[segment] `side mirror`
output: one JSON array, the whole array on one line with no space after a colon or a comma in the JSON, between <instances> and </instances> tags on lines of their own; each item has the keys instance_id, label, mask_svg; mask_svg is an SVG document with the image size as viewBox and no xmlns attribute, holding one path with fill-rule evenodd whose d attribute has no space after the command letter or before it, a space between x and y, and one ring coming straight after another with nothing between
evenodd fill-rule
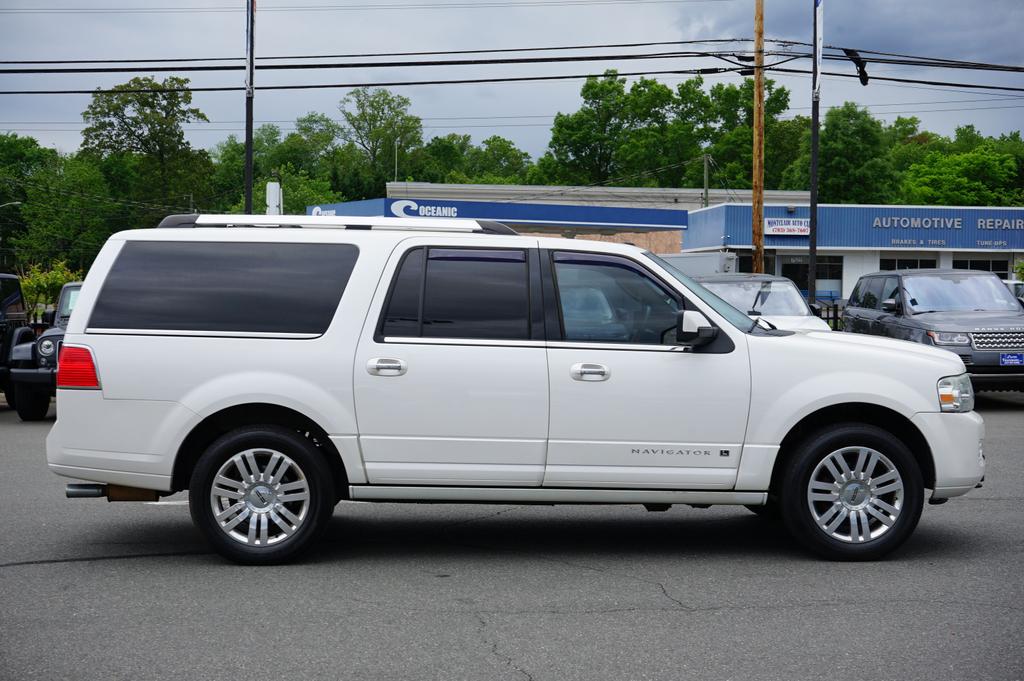
<instances>
[{"instance_id":1,"label":"side mirror","mask_svg":"<svg viewBox=\"0 0 1024 681\"><path fill-rule=\"evenodd\" d=\"M44 312L42 316L42 320L45 325L50 326L54 325L55 315L55 311L51 310Z\"/></svg>"},{"instance_id":2,"label":"side mirror","mask_svg":"<svg viewBox=\"0 0 1024 681\"><path fill-rule=\"evenodd\" d=\"M676 320L676 342L680 345L691 347L698 347L708 344L717 337L719 330L711 325L707 318L701 312L692 310L688 311L680 309L677 313Z\"/></svg>"},{"instance_id":3,"label":"side mirror","mask_svg":"<svg viewBox=\"0 0 1024 681\"><path fill-rule=\"evenodd\" d=\"M896 299L891 298L889 299L885 299L882 303L882 311L888 312L895 313L899 311L899 305Z\"/></svg>"},{"instance_id":4,"label":"side mirror","mask_svg":"<svg viewBox=\"0 0 1024 681\"><path fill-rule=\"evenodd\" d=\"M811 311L814 316L821 318L823 314L823 310L821 305L817 303L813 303L809 305Z\"/></svg>"}]
</instances>

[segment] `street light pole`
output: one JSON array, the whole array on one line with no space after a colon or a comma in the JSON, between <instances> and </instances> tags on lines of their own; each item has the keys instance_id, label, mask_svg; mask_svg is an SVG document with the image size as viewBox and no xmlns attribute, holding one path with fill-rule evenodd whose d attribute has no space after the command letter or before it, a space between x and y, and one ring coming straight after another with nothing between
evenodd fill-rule
<instances>
[{"instance_id":1,"label":"street light pole","mask_svg":"<svg viewBox=\"0 0 1024 681\"><path fill-rule=\"evenodd\" d=\"M247 74L245 86L245 131L244 194L245 214L252 214L253 196L253 121L254 87L254 38L255 0L247 0L247 23L246 42Z\"/></svg>"},{"instance_id":2,"label":"street light pole","mask_svg":"<svg viewBox=\"0 0 1024 681\"><path fill-rule=\"evenodd\" d=\"M810 172L809 242L808 275L808 301L813 305L816 301L817 249L818 177L820 110L820 68L822 41L822 27L818 26L822 16L822 0L813 0L814 9L813 16L813 45L814 55L812 73L811 151Z\"/></svg>"}]
</instances>

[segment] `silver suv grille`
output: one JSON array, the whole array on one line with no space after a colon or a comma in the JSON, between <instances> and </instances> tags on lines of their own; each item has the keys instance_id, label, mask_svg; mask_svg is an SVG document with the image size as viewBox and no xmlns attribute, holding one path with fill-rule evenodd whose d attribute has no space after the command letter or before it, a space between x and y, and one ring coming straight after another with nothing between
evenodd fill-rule
<instances>
[{"instance_id":1,"label":"silver suv grille","mask_svg":"<svg viewBox=\"0 0 1024 681\"><path fill-rule=\"evenodd\" d=\"M1013 349L1024 348L1024 332L977 332L971 334L973 344L976 349Z\"/></svg>"}]
</instances>

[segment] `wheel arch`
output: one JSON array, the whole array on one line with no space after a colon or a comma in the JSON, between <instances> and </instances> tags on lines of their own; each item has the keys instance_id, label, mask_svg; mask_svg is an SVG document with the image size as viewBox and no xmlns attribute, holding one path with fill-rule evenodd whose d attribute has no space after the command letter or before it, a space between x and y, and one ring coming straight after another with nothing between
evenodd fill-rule
<instances>
[{"instance_id":1,"label":"wheel arch","mask_svg":"<svg viewBox=\"0 0 1024 681\"><path fill-rule=\"evenodd\" d=\"M284 406L266 403L248 403L228 407L209 415L193 427L183 441L176 454L172 475L172 491L180 491L188 488L191 475L202 453L219 437L238 428L263 424L281 426L301 432L323 454L331 470L337 495L341 498L347 497L348 477L340 452L322 427L304 414Z\"/></svg>"},{"instance_id":2,"label":"wheel arch","mask_svg":"<svg viewBox=\"0 0 1024 681\"><path fill-rule=\"evenodd\" d=\"M770 487L771 492L777 493L786 461L795 451L797 446L809 435L827 426L842 423L859 423L878 427L891 433L908 447L918 464L926 487L933 488L935 481L935 469L933 455L924 435L908 418L890 408L871 403L853 402L832 405L821 408L805 416L790 429L783 439L773 466Z\"/></svg>"}]
</instances>

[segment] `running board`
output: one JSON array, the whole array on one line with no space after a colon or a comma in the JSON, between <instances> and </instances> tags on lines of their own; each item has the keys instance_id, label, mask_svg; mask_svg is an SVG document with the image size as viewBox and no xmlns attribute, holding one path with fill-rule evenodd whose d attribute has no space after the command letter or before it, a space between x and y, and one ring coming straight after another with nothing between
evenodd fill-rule
<instances>
[{"instance_id":1,"label":"running board","mask_svg":"<svg viewBox=\"0 0 1024 681\"><path fill-rule=\"evenodd\" d=\"M768 494L762 492L649 490L548 488L519 488L349 485L350 500L378 501L477 503L602 504L701 504L764 505Z\"/></svg>"}]
</instances>

